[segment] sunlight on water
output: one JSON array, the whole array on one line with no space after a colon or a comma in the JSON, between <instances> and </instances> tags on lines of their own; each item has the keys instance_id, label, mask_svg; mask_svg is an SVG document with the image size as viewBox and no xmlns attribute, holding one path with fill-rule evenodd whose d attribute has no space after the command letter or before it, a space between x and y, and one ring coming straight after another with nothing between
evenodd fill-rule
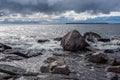
<instances>
[{"instance_id":1,"label":"sunlight on water","mask_svg":"<svg viewBox=\"0 0 120 80\"><path fill-rule=\"evenodd\" d=\"M101 35L105 37L113 37L115 36L120 37L119 34L120 34L119 29L120 31L119 25L87 25L83 24L85 25L0 25L0 42L3 43L10 45L14 47L26 49L48 49L46 50L57 48L61 48L60 43L61 42L57 42L52 39L54 38L61 37L67 33L68 32L72 30L76 30L75 29L81 32L82 34L86 32L93 31L91 32L96 32ZM117 44L120 44L120 40L113 40L109 43L103 43L99 42L95 45L97 45L97 48L102 49L118 48L120 46ZM43 44L37 43L37 39L38 40L40 39L46 39L50 40L50 41ZM111 28L112 30L112 31L110 30Z\"/></svg>"}]
</instances>

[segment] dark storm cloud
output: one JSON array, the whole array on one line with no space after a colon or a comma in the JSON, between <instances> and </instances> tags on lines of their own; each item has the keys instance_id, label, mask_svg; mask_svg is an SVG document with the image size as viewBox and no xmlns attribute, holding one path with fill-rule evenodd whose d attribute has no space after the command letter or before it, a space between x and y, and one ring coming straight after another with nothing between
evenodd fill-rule
<instances>
[{"instance_id":1,"label":"dark storm cloud","mask_svg":"<svg viewBox=\"0 0 120 80\"><path fill-rule=\"evenodd\" d=\"M58 13L66 11L73 10L77 12L92 11L94 12L92 13L97 13L101 12L104 13L108 13L112 11L120 11L120 6L119 2L120 2L119 0L0 0L0 10L8 10L12 12L27 13L39 12L52 13Z\"/></svg>"}]
</instances>

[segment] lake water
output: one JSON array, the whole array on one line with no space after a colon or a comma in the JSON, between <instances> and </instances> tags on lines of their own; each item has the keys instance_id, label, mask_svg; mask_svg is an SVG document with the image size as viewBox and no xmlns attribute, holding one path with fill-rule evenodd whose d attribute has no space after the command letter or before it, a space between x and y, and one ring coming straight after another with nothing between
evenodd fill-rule
<instances>
[{"instance_id":1,"label":"lake water","mask_svg":"<svg viewBox=\"0 0 120 80\"><path fill-rule=\"evenodd\" d=\"M30 49L48 49L61 48L60 43L61 42L57 42L52 39L54 38L61 37L67 33L68 32L72 30L77 30L82 34L84 34L86 32L95 32L99 34L104 37L109 38L115 38L115 37L118 39L114 40L110 41L112 42L106 43L101 43L97 44L97 47L102 49L107 48L116 48L120 47L119 45L115 45L120 43L120 24L76 24L78 25L74 24L68 24L66 25L0 25L0 43L4 43L13 47L19 48ZM47 42L43 44L37 43L38 42L36 41L40 39L49 39L50 41L51 42Z\"/></svg>"}]
</instances>

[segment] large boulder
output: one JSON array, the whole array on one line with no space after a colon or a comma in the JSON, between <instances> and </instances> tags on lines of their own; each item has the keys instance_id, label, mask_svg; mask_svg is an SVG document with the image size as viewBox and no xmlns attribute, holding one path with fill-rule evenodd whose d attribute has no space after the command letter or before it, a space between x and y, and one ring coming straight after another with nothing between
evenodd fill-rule
<instances>
[{"instance_id":1,"label":"large boulder","mask_svg":"<svg viewBox=\"0 0 120 80\"><path fill-rule=\"evenodd\" d=\"M98 40L99 39L101 39L101 36L99 34L92 32L86 32L84 35L85 40L92 42L94 42Z\"/></svg>"},{"instance_id":2,"label":"large boulder","mask_svg":"<svg viewBox=\"0 0 120 80\"><path fill-rule=\"evenodd\" d=\"M78 51L83 49L86 48L87 44L82 36L77 30L72 30L74 31L69 32L62 38L61 43L62 46L64 50L71 51Z\"/></svg>"}]
</instances>

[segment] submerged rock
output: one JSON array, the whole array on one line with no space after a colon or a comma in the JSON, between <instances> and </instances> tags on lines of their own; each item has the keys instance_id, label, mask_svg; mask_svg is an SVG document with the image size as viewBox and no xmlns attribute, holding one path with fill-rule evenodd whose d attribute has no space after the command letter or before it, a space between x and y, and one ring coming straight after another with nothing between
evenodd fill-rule
<instances>
[{"instance_id":1,"label":"submerged rock","mask_svg":"<svg viewBox=\"0 0 120 80\"><path fill-rule=\"evenodd\" d=\"M95 54L90 54L86 55L86 59L91 62L98 63L107 63L108 59L108 58L105 54L101 53L93 53Z\"/></svg>"},{"instance_id":2,"label":"submerged rock","mask_svg":"<svg viewBox=\"0 0 120 80\"><path fill-rule=\"evenodd\" d=\"M36 42L41 43L49 42L49 40L45 39L46 40L42 39L44 40L41 39Z\"/></svg>"},{"instance_id":3,"label":"submerged rock","mask_svg":"<svg viewBox=\"0 0 120 80\"><path fill-rule=\"evenodd\" d=\"M87 44L82 36L77 30L72 30L74 31L69 32L62 38L61 43L62 46L64 50L71 51L79 51L85 48L86 48Z\"/></svg>"},{"instance_id":4,"label":"submerged rock","mask_svg":"<svg viewBox=\"0 0 120 80\"><path fill-rule=\"evenodd\" d=\"M98 39L101 39L101 36L99 34L92 32L86 32L84 35L85 40L92 42L96 42Z\"/></svg>"},{"instance_id":5,"label":"submerged rock","mask_svg":"<svg viewBox=\"0 0 120 80\"><path fill-rule=\"evenodd\" d=\"M1 43L0 44L0 52L2 52L6 50L7 49L12 49L12 47L5 45Z\"/></svg>"}]
</instances>

